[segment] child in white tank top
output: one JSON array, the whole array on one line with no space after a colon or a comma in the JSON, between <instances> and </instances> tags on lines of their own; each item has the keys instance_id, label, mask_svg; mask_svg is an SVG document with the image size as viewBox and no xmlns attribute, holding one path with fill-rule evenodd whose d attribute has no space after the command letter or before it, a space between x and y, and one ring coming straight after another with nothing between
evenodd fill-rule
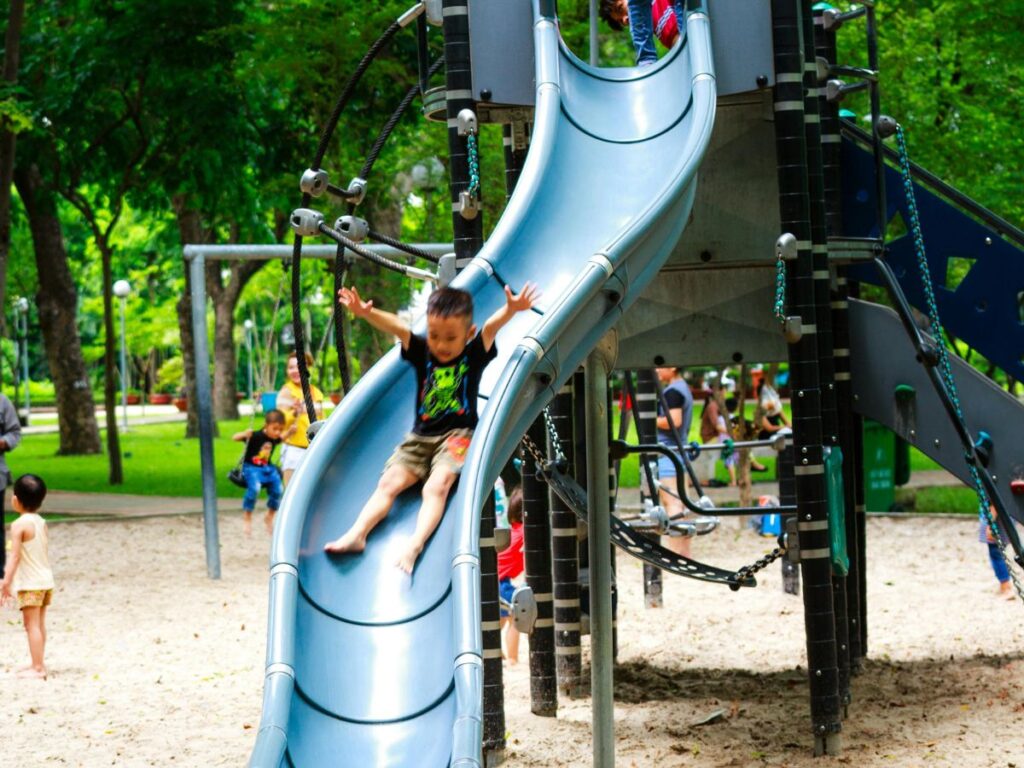
<instances>
[{"instance_id":1,"label":"child in white tank top","mask_svg":"<svg viewBox=\"0 0 1024 768\"><path fill-rule=\"evenodd\" d=\"M6 601L16 594L28 640L31 664L19 671L18 676L45 680L47 675L44 659L46 634L45 623L46 608L51 603L54 581L48 553L48 531L46 522L38 513L46 494L45 482L36 475L26 474L18 478L13 487L12 507L20 516L11 526L11 551L0 586L0 601Z\"/></svg>"}]
</instances>

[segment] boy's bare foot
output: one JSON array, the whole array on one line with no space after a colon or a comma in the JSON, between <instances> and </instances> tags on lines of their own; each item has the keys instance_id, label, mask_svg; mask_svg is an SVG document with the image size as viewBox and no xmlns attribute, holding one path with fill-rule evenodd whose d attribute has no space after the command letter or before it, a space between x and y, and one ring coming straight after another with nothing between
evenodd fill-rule
<instances>
[{"instance_id":1,"label":"boy's bare foot","mask_svg":"<svg viewBox=\"0 0 1024 768\"><path fill-rule=\"evenodd\" d=\"M351 553L357 553L362 552L365 548L366 540L365 536L360 536L350 530L337 539L327 543L324 547L325 552L336 554Z\"/></svg>"},{"instance_id":2,"label":"boy's bare foot","mask_svg":"<svg viewBox=\"0 0 1024 768\"><path fill-rule=\"evenodd\" d=\"M243 519L243 529L245 536L249 537L252 533L252 517L251 512L245 512Z\"/></svg>"},{"instance_id":3,"label":"boy's bare foot","mask_svg":"<svg viewBox=\"0 0 1024 768\"><path fill-rule=\"evenodd\" d=\"M47 674L45 670L40 670L30 667L28 668L19 670L16 674L16 678L27 679L34 679L47 680Z\"/></svg>"},{"instance_id":4,"label":"boy's bare foot","mask_svg":"<svg viewBox=\"0 0 1024 768\"><path fill-rule=\"evenodd\" d=\"M271 511L267 511L264 516L264 522L266 530L268 534L273 534L273 529L275 513Z\"/></svg>"},{"instance_id":5,"label":"boy's bare foot","mask_svg":"<svg viewBox=\"0 0 1024 768\"><path fill-rule=\"evenodd\" d=\"M999 588L999 595L1008 600L1015 600L1015 595L1011 584L1008 580L1007 582L1001 582Z\"/></svg>"},{"instance_id":6,"label":"boy's bare foot","mask_svg":"<svg viewBox=\"0 0 1024 768\"><path fill-rule=\"evenodd\" d=\"M418 557L422 550L422 546L411 542L405 550L396 563L398 567L406 573L411 575L415 566Z\"/></svg>"}]
</instances>

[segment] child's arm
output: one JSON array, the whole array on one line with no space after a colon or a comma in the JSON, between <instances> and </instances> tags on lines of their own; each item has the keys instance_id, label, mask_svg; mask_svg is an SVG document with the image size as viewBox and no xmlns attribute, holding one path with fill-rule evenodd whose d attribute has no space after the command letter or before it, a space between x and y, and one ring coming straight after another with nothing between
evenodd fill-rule
<instances>
[{"instance_id":1,"label":"child's arm","mask_svg":"<svg viewBox=\"0 0 1024 768\"><path fill-rule=\"evenodd\" d=\"M0 582L0 600L5 600L13 596L11 590L14 576L20 563L24 526L18 524L21 521L16 521L11 526L11 550L9 554L4 572L2 584Z\"/></svg>"},{"instance_id":2,"label":"child's arm","mask_svg":"<svg viewBox=\"0 0 1024 768\"><path fill-rule=\"evenodd\" d=\"M541 294L535 283L526 282L520 294L513 294L508 285L504 288L506 300L506 305L494 313L485 323L481 332L482 340L485 350L489 351L499 330L517 313L531 309Z\"/></svg>"},{"instance_id":3,"label":"child's arm","mask_svg":"<svg viewBox=\"0 0 1024 768\"><path fill-rule=\"evenodd\" d=\"M246 441L250 439L253 434L253 429L247 429L233 435L232 438L233 441Z\"/></svg>"},{"instance_id":4,"label":"child's arm","mask_svg":"<svg viewBox=\"0 0 1024 768\"><path fill-rule=\"evenodd\" d=\"M363 301L355 287L349 288L342 287L338 293L339 303L346 307L354 316L363 319L376 329L398 338L402 345L403 349L407 349L411 333L409 326L393 314L373 307L373 300Z\"/></svg>"}]
</instances>

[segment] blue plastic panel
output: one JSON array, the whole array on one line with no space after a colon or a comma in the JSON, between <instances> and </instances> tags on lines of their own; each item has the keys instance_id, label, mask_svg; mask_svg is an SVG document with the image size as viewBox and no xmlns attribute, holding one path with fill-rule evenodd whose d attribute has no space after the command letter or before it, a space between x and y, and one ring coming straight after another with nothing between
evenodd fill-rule
<instances>
[{"instance_id":1,"label":"blue plastic panel","mask_svg":"<svg viewBox=\"0 0 1024 768\"><path fill-rule=\"evenodd\" d=\"M921 183L914 182L914 191L923 233L929 271L935 291L941 321L949 333L965 342L1016 379L1024 379L1024 324L1022 314L1022 295L1024 291L1024 253L1021 248L1000 236L996 229L970 216L953 203ZM844 235L856 237L878 237L873 156L851 139L844 137L842 161ZM891 264L910 303L923 312L927 311L912 235L908 233L888 243L887 261ZM911 218L898 170L886 166L887 222L899 214L909 230ZM974 260L966 276L954 290L945 288L948 263L951 258ZM863 265L850 270L850 278L874 284L881 284L873 266Z\"/></svg>"}]
</instances>

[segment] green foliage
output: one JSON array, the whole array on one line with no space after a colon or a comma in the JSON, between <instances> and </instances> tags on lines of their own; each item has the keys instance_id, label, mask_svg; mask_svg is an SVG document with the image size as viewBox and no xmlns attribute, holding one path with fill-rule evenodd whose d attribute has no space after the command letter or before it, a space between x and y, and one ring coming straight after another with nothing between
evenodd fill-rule
<instances>
[{"instance_id":1,"label":"green foliage","mask_svg":"<svg viewBox=\"0 0 1024 768\"><path fill-rule=\"evenodd\" d=\"M156 391L163 393L168 393L173 394L178 392L183 389L184 367L184 362L182 356L176 356L167 359L160 367L157 372L156 381Z\"/></svg>"}]
</instances>

